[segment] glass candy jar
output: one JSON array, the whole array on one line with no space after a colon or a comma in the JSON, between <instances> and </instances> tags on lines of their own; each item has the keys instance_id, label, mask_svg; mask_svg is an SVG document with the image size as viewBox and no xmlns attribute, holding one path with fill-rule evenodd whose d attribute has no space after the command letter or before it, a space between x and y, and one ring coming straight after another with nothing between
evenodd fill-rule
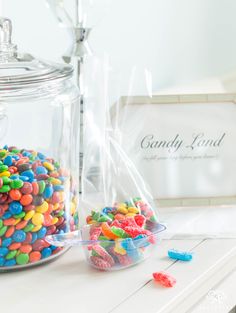
<instances>
[{"instance_id":1,"label":"glass candy jar","mask_svg":"<svg viewBox=\"0 0 236 313\"><path fill-rule=\"evenodd\" d=\"M78 224L77 197L78 185L79 127L79 94L71 79L73 71L72 66L56 64L35 59L31 55L18 53L15 45L11 43L11 21L1 17L0 22L0 271L20 268L42 263L53 259L62 253L63 249L51 245L44 240L46 236L75 230Z\"/></svg>"}]
</instances>

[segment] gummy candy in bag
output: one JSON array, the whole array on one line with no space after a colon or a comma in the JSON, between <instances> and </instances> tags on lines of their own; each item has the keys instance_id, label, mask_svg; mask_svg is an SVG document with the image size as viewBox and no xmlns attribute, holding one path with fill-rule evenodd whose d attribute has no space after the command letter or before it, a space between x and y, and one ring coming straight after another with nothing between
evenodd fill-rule
<instances>
[{"instance_id":1,"label":"gummy candy in bag","mask_svg":"<svg viewBox=\"0 0 236 313\"><path fill-rule=\"evenodd\" d=\"M48 239L56 245L79 245L83 246L87 260L92 266L101 270L112 270L124 268L139 263L147 257L159 241L159 233L165 229L159 222L156 208L146 185L139 173L125 152L118 143L116 131L114 130L110 121L110 108L112 103L109 98L109 66L107 62L95 57L89 57L86 62L84 80L88 79L86 86L93 86L85 96L84 102L83 125L83 165L81 181L81 187L80 210L81 214L80 219L82 223L80 231L54 236Z\"/></svg>"}]
</instances>

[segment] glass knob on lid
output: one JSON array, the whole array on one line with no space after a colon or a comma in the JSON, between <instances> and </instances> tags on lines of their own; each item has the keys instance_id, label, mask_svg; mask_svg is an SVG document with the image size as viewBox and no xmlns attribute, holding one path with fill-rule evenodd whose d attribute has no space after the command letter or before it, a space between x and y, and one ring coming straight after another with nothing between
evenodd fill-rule
<instances>
[{"instance_id":1,"label":"glass knob on lid","mask_svg":"<svg viewBox=\"0 0 236 313\"><path fill-rule=\"evenodd\" d=\"M0 17L0 54L7 54L12 56L16 50L16 45L12 44L11 40L12 30L12 25L11 20L6 18Z\"/></svg>"}]
</instances>

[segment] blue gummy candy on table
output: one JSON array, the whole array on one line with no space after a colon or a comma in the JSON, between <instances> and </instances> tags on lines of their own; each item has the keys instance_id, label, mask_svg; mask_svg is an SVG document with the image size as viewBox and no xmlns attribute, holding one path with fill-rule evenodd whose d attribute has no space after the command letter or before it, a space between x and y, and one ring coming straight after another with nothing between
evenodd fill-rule
<instances>
[{"instance_id":1,"label":"blue gummy candy on table","mask_svg":"<svg viewBox=\"0 0 236 313\"><path fill-rule=\"evenodd\" d=\"M22 230L16 230L13 235L12 237L15 242L21 242L25 241L26 237L26 233Z\"/></svg>"},{"instance_id":2,"label":"blue gummy candy on table","mask_svg":"<svg viewBox=\"0 0 236 313\"><path fill-rule=\"evenodd\" d=\"M191 261L193 257L193 254L191 252L181 251L173 249L169 249L171 250L168 250L168 256L172 259L184 261Z\"/></svg>"},{"instance_id":3,"label":"blue gummy candy on table","mask_svg":"<svg viewBox=\"0 0 236 313\"><path fill-rule=\"evenodd\" d=\"M10 259L12 260L7 260L4 264L5 267L8 267L16 265L16 260L14 259Z\"/></svg>"},{"instance_id":4,"label":"blue gummy candy on table","mask_svg":"<svg viewBox=\"0 0 236 313\"><path fill-rule=\"evenodd\" d=\"M47 248L42 249L41 253L42 257L42 258L46 258L50 256L52 253L52 251L49 247Z\"/></svg>"}]
</instances>

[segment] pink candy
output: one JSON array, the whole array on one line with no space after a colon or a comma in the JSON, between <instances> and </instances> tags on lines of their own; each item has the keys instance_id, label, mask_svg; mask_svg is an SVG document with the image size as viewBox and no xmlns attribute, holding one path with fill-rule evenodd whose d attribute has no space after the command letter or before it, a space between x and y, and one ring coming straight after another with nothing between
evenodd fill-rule
<instances>
[{"instance_id":1,"label":"pink candy","mask_svg":"<svg viewBox=\"0 0 236 313\"><path fill-rule=\"evenodd\" d=\"M112 266L116 263L115 262L111 255L101 246L99 245L94 245L93 248L94 251L104 260Z\"/></svg>"},{"instance_id":2,"label":"pink candy","mask_svg":"<svg viewBox=\"0 0 236 313\"><path fill-rule=\"evenodd\" d=\"M136 215L134 218L134 219L136 223L139 227L143 227L145 224L146 220L145 216L141 215Z\"/></svg>"},{"instance_id":3,"label":"pink candy","mask_svg":"<svg viewBox=\"0 0 236 313\"><path fill-rule=\"evenodd\" d=\"M176 283L176 279L168 274L162 271L160 272L156 272L152 274L155 281L159 282L159 283L165 287L173 287Z\"/></svg>"},{"instance_id":4,"label":"pink candy","mask_svg":"<svg viewBox=\"0 0 236 313\"><path fill-rule=\"evenodd\" d=\"M98 268L102 270L104 270L108 269L112 267L110 263L99 257L95 256L91 256L90 259L90 260L94 266L95 265Z\"/></svg>"}]
</instances>

